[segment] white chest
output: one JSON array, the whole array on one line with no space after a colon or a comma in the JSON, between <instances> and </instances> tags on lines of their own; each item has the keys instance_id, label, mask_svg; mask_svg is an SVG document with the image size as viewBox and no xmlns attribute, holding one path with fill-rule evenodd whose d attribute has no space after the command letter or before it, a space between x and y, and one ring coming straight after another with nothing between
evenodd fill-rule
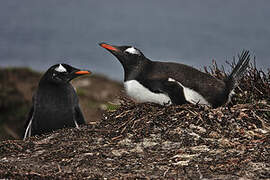
<instances>
[{"instance_id":1,"label":"white chest","mask_svg":"<svg viewBox=\"0 0 270 180\"><path fill-rule=\"evenodd\" d=\"M137 81L135 80L130 80L123 83L127 94L134 99L139 102L150 102L157 103L162 105L167 104L171 104L171 100L168 95L160 93L154 93L152 92Z\"/></svg>"}]
</instances>

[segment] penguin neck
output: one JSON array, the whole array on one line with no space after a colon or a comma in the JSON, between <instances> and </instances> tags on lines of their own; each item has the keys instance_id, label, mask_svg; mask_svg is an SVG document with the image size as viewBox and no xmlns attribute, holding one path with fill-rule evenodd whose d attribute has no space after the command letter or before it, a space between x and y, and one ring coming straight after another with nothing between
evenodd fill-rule
<instances>
[{"instance_id":1,"label":"penguin neck","mask_svg":"<svg viewBox=\"0 0 270 180\"><path fill-rule=\"evenodd\" d=\"M39 89L42 89L43 93L48 93L52 95L55 94L56 96L60 96L64 95L70 91L70 89L73 89L72 85L68 82L66 83L57 83L50 81L46 80L48 79L44 79L40 81L39 85Z\"/></svg>"},{"instance_id":2,"label":"penguin neck","mask_svg":"<svg viewBox=\"0 0 270 180\"><path fill-rule=\"evenodd\" d=\"M146 66L147 66L152 62L148 59L144 59L139 61L135 64L121 63L124 69L124 81L126 81L136 79L136 77L138 77L141 73L142 72L145 70Z\"/></svg>"}]
</instances>

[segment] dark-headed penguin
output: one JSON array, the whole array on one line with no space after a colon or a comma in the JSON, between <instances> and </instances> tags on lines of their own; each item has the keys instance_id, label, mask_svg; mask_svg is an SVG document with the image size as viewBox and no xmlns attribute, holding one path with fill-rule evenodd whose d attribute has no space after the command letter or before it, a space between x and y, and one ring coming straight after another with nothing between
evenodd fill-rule
<instances>
[{"instance_id":1,"label":"dark-headed penguin","mask_svg":"<svg viewBox=\"0 0 270 180\"><path fill-rule=\"evenodd\" d=\"M78 69L66 64L56 64L48 69L41 79L39 83L38 88L36 92L33 96L33 104L30 111L29 116L27 120L25 128L24 139L31 136L52 132L52 131L66 127L77 127L82 124L85 124L85 121L79 105L78 97L73 87L70 83L71 80L79 76L80 76L92 73L87 70L82 70Z\"/></svg>"},{"instance_id":2,"label":"dark-headed penguin","mask_svg":"<svg viewBox=\"0 0 270 180\"><path fill-rule=\"evenodd\" d=\"M200 71L192 67L182 64L170 62L163 62L153 61L144 56L144 54L137 48L130 46L115 46L104 43L100 43L100 46L106 49L114 55L119 60L123 67L124 71L124 86L128 95L139 102L154 102L163 105L172 104L176 104L178 105L186 103L199 104L207 105L215 108L228 102L238 81L248 67L250 58L249 51L243 51L239 57L239 61L232 71L230 75L223 80L220 80L206 73Z\"/></svg>"}]
</instances>

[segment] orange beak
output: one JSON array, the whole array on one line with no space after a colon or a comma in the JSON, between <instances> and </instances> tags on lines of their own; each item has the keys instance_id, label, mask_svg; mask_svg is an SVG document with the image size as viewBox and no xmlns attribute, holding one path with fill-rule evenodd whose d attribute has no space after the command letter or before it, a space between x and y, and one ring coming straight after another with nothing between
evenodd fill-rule
<instances>
[{"instance_id":1,"label":"orange beak","mask_svg":"<svg viewBox=\"0 0 270 180\"><path fill-rule=\"evenodd\" d=\"M81 70L83 71L79 71L75 72L75 74L82 75L87 74L91 74L91 72L89 71Z\"/></svg>"},{"instance_id":2,"label":"orange beak","mask_svg":"<svg viewBox=\"0 0 270 180\"><path fill-rule=\"evenodd\" d=\"M109 45L105 43L100 43L99 45L104 48L108 50L117 51L118 51L120 50L115 47L110 45Z\"/></svg>"}]
</instances>

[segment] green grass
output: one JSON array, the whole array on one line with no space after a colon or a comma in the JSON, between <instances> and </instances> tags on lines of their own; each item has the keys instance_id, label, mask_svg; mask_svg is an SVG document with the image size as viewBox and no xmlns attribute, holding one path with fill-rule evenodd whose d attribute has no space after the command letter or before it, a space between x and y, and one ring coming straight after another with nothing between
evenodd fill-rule
<instances>
[{"instance_id":1,"label":"green grass","mask_svg":"<svg viewBox=\"0 0 270 180\"><path fill-rule=\"evenodd\" d=\"M80 88L76 88L76 92L78 96L86 96L87 94L87 90L85 89Z\"/></svg>"},{"instance_id":2,"label":"green grass","mask_svg":"<svg viewBox=\"0 0 270 180\"><path fill-rule=\"evenodd\" d=\"M121 106L119 105L108 103L106 104L105 104L108 111L112 111L116 110Z\"/></svg>"}]
</instances>

